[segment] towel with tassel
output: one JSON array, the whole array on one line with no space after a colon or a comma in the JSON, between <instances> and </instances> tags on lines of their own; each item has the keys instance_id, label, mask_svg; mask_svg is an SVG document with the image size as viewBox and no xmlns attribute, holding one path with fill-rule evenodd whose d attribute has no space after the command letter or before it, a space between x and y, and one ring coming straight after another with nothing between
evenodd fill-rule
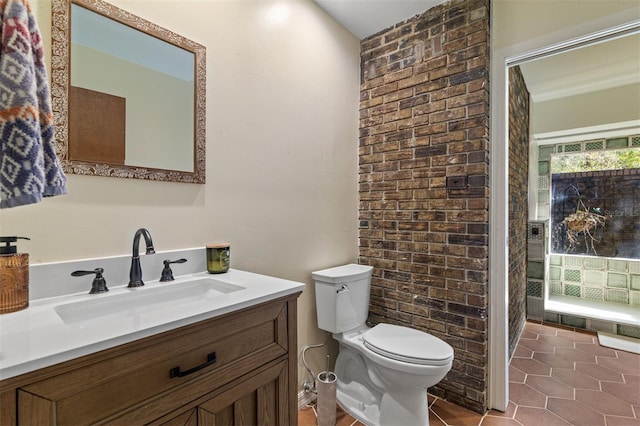
<instances>
[{"instance_id":1,"label":"towel with tassel","mask_svg":"<svg viewBox=\"0 0 640 426\"><path fill-rule=\"evenodd\" d=\"M1 39L0 54L0 208L7 208L40 202L43 197L66 194L66 179L56 154L49 82L45 64L44 51L41 36L32 11L26 0L0 0Z\"/></svg>"}]
</instances>

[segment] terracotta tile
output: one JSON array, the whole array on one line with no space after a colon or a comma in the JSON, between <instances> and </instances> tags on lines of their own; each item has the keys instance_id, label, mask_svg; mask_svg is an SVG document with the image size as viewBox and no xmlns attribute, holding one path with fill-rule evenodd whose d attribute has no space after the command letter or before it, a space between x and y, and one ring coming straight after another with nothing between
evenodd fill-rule
<instances>
[{"instance_id":1,"label":"terracotta tile","mask_svg":"<svg viewBox=\"0 0 640 426\"><path fill-rule=\"evenodd\" d=\"M444 421L437 416L434 412L430 411L429 414L429 425L432 426L448 426Z\"/></svg>"},{"instance_id":2,"label":"terracotta tile","mask_svg":"<svg viewBox=\"0 0 640 426\"><path fill-rule=\"evenodd\" d=\"M544 408L546 403L546 396L536 390L525 384L511 383L509 387L509 400L513 403L519 406L523 406Z\"/></svg>"},{"instance_id":3,"label":"terracotta tile","mask_svg":"<svg viewBox=\"0 0 640 426\"><path fill-rule=\"evenodd\" d=\"M546 352L553 353L555 349L555 345L543 341L538 339L520 339L518 346L526 348L531 350L535 352Z\"/></svg>"},{"instance_id":4,"label":"terracotta tile","mask_svg":"<svg viewBox=\"0 0 640 426\"><path fill-rule=\"evenodd\" d=\"M574 396L574 388L563 383L551 377L529 375L526 380L525 383L544 395L549 396L572 399Z\"/></svg>"},{"instance_id":5,"label":"terracotta tile","mask_svg":"<svg viewBox=\"0 0 640 426\"><path fill-rule=\"evenodd\" d=\"M557 333L558 336L566 338L571 340L574 342L595 343L597 339L596 335L592 334L588 334L565 330L559 330Z\"/></svg>"},{"instance_id":6,"label":"terracotta tile","mask_svg":"<svg viewBox=\"0 0 640 426\"><path fill-rule=\"evenodd\" d=\"M574 341L570 339L564 337L558 336L545 335L541 335L538 340L539 340L545 343L553 345L555 347L567 347L574 348Z\"/></svg>"},{"instance_id":7,"label":"terracotta tile","mask_svg":"<svg viewBox=\"0 0 640 426\"><path fill-rule=\"evenodd\" d=\"M571 426L570 423L552 413L547 410L542 408L522 407L518 407L514 419L523 425L530 426L538 425L551 426Z\"/></svg>"},{"instance_id":8,"label":"terracotta tile","mask_svg":"<svg viewBox=\"0 0 640 426\"><path fill-rule=\"evenodd\" d=\"M305 408L298 411L298 422L299 426L317 426L317 421L315 413L312 408Z\"/></svg>"},{"instance_id":9,"label":"terracotta tile","mask_svg":"<svg viewBox=\"0 0 640 426\"><path fill-rule=\"evenodd\" d=\"M533 356L533 359L551 367L558 368L574 369L574 360L562 358L553 353L536 352Z\"/></svg>"},{"instance_id":10,"label":"terracotta tile","mask_svg":"<svg viewBox=\"0 0 640 426\"><path fill-rule=\"evenodd\" d=\"M478 426L482 418L481 414L472 411L458 406L444 400L439 399L434 402L430 410L448 425L455 426Z\"/></svg>"},{"instance_id":11,"label":"terracotta tile","mask_svg":"<svg viewBox=\"0 0 640 426\"><path fill-rule=\"evenodd\" d=\"M561 358L578 362L596 363L596 357L583 351L578 350L569 348L557 348L555 352L556 355Z\"/></svg>"},{"instance_id":12,"label":"terracotta tile","mask_svg":"<svg viewBox=\"0 0 640 426\"><path fill-rule=\"evenodd\" d=\"M611 369L594 364L588 363L576 362L575 370L603 381L618 382L622 382L623 380L622 374L619 373Z\"/></svg>"},{"instance_id":13,"label":"terracotta tile","mask_svg":"<svg viewBox=\"0 0 640 426\"><path fill-rule=\"evenodd\" d=\"M624 417L610 416L605 416L607 426L640 426L640 420L633 418Z\"/></svg>"},{"instance_id":14,"label":"terracotta tile","mask_svg":"<svg viewBox=\"0 0 640 426\"><path fill-rule=\"evenodd\" d=\"M597 364L606 367L624 374L624 373L631 374L640 374L640 354L634 358L628 357L619 358L603 357L597 357Z\"/></svg>"},{"instance_id":15,"label":"terracotta tile","mask_svg":"<svg viewBox=\"0 0 640 426\"><path fill-rule=\"evenodd\" d=\"M546 326L548 325L536 324L527 322L525 325L525 330L531 332L539 334L545 334L556 335L556 333L558 329L554 327Z\"/></svg>"},{"instance_id":16,"label":"terracotta tile","mask_svg":"<svg viewBox=\"0 0 640 426\"><path fill-rule=\"evenodd\" d=\"M640 376L630 375L624 375L624 383L607 382L605 381L601 382L601 390L616 397L632 404L640 406Z\"/></svg>"},{"instance_id":17,"label":"terracotta tile","mask_svg":"<svg viewBox=\"0 0 640 426\"><path fill-rule=\"evenodd\" d=\"M533 351L521 345L517 345L513 355L514 358L531 358L533 354Z\"/></svg>"},{"instance_id":18,"label":"terracotta tile","mask_svg":"<svg viewBox=\"0 0 640 426\"><path fill-rule=\"evenodd\" d=\"M597 344L580 343L576 343L575 346L576 349L584 352L598 356L606 357L610 357L617 358L615 350L604 347Z\"/></svg>"},{"instance_id":19,"label":"terracotta tile","mask_svg":"<svg viewBox=\"0 0 640 426\"><path fill-rule=\"evenodd\" d=\"M585 389L600 390L600 382L592 377L576 371L572 369L562 369L554 368L552 371L551 377L555 378L563 383L578 389Z\"/></svg>"},{"instance_id":20,"label":"terracotta tile","mask_svg":"<svg viewBox=\"0 0 640 426\"><path fill-rule=\"evenodd\" d=\"M574 400L555 398L552 397L548 399L547 405L547 409L554 414L575 425L605 426L605 422L604 415L590 408L579 402Z\"/></svg>"},{"instance_id":21,"label":"terracotta tile","mask_svg":"<svg viewBox=\"0 0 640 426\"><path fill-rule=\"evenodd\" d=\"M627 360L631 361L640 362L640 354L637 354L629 352L617 350L616 353L619 359L622 360Z\"/></svg>"},{"instance_id":22,"label":"terracotta tile","mask_svg":"<svg viewBox=\"0 0 640 426\"><path fill-rule=\"evenodd\" d=\"M521 334L520 338L535 339L539 338L538 337L538 333L525 329Z\"/></svg>"},{"instance_id":23,"label":"terracotta tile","mask_svg":"<svg viewBox=\"0 0 640 426\"><path fill-rule=\"evenodd\" d=\"M627 417L633 417L634 413L630 403L622 400L602 391L582 390L576 390L575 399L587 406L604 414Z\"/></svg>"},{"instance_id":24,"label":"terracotta tile","mask_svg":"<svg viewBox=\"0 0 640 426\"><path fill-rule=\"evenodd\" d=\"M513 382L524 383L525 377L526 379L526 374L522 371L518 369L511 365L510 364L508 373L509 375L509 382Z\"/></svg>"},{"instance_id":25,"label":"terracotta tile","mask_svg":"<svg viewBox=\"0 0 640 426\"><path fill-rule=\"evenodd\" d=\"M539 362L534 360L518 358L516 360L515 358L511 360L511 365L527 374L548 375L552 372L550 367Z\"/></svg>"},{"instance_id":26,"label":"terracotta tile","mask_svg":"<svg viewBox=\"0 0 640 426\"><path fill-rule=\"evenodd\" d=\"M496 417L488 415L482 419L481 426L522 426L522 424L515 420L511 418Z\"/></svg>"}]
</instances>

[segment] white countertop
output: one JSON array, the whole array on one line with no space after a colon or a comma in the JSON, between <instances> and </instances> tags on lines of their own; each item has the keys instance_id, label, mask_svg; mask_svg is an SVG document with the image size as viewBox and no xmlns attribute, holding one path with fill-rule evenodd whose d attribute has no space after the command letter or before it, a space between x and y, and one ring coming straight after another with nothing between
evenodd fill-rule
<instances>
[{"instance_id":1,"label":"white countertop","mask_svg":"<svg viewBox=\"0 0 640 426\"><path fill-rule=\"evenodd\" d=\"M156 334L302 291L305 287L303 283L232 269L227 273L217 274L199 273L177 276L175 281L167 282L152 281L145 282L145 286L137 289L129 289L124 286L113 288L107 293L90 295L86 292L32 300L28 309L0 316L0 380L12 377ZM65 323L56 310L61 305L100 298L106 302L113 296L126 297L127 293L138 292L136 296L159 287L179 286L198 278L211 278L244 288L240 290L208 296L195 303L177 303L149 315L132 316L112 314L91 320Z\"/></svg>"}]
</instances>

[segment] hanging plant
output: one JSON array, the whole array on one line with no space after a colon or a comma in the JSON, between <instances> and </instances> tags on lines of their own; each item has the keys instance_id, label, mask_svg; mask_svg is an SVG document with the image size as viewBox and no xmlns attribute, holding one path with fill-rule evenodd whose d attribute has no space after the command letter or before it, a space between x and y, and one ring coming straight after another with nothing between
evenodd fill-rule
<instances>
[{"instance_id":1,"label":"hanging plant","mask_svg":"<svg viewBox=\"0 0 640 426\"><path fill-rule=\"evenodd\" d=\"M608 217L598 213L599 209L595 209L589 210L585 205L582 200L578 199L578 204L575 212L564 218L564 220L557 225L561 233L563 228L567 238L568 245L567 252L572 252L581 241L584 241L587 251L590 250L597 256L597 251L595 250L594 243L600 241L594 237L594 235L599 225L604 228Z\"/></svg>"}]
</instances>

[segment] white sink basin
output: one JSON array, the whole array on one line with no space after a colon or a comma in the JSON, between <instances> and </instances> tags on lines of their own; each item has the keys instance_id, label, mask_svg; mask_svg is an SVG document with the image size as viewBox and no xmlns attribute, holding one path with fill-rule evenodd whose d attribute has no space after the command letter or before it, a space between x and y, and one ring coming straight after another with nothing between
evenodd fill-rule
<instances>
[{"instance_id":1,"label":"white sink basin","mask_svg":"<svg viewBox=\"0 0 640 426\"><path fill-rule=\"evenodd\" d=\"M167 318L178 312L196 312L208 308L212 302L218 300L225 294L236 292L245 289L245 287L217 280L213 278L199 278L190 281L168 284L158 283L151 287L142 287L134 289L127 289L120 293L112 295L108 293L91 296L95 298L55 306L54 310L61 319L67 324L76 324L90 322L97 320L104 321L111 317L120 321L124 320L145 322L157 318Z\"/></svg>"}]
</instances>

